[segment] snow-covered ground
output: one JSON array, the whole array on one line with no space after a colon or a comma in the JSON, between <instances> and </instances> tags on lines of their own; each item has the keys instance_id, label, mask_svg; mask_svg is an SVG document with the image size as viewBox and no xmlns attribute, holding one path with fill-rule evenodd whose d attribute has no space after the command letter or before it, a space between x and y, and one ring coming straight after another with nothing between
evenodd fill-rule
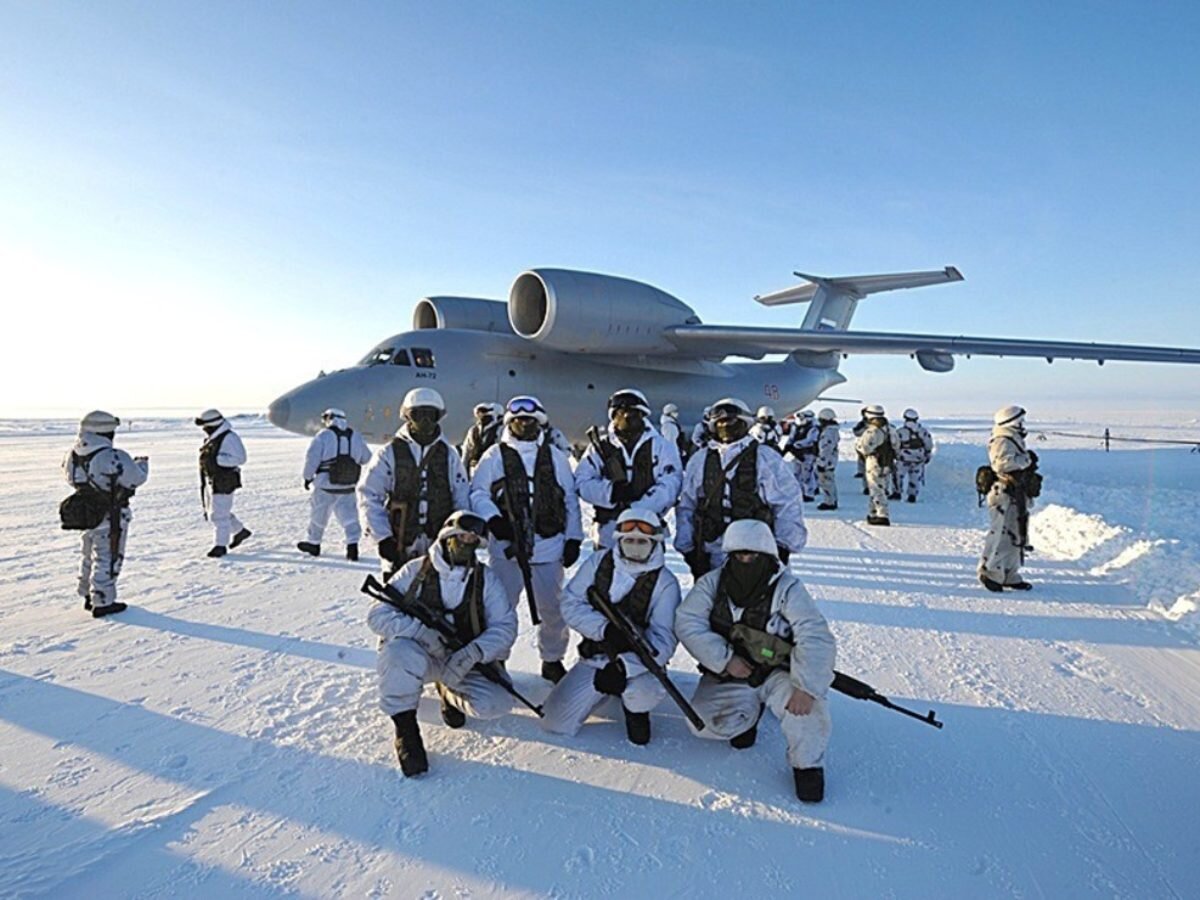
<instances>
[{"instance_id":1,"label":"snow-covered ground","mask_svg":"<svg viewBox=\"0 0 1200 900\"><path fill-rule=\"evenodd\" d=\"M628 896L982 897L987 896L1196 897L1194 820L1200 805L1200 651L1196 635L1200 581L1200 456L1182 448L1097 450L1093 440L1052 437L1035 443L1048 481L1033 527L1032 594L988 595L973 576L984 518L971 487L987 433L982 421L933 421L939 447L921 503L894 505L892 529L867 528L851 464L841 467L842 510L809 514L810 546L793 564L819 599L839 638L839 667L920 711L935 707L947 726L940 732L875 706L835 695L826 802L812 807L794 801L780 737L770 726L749 752L691 738L674 707L661 707L650 746L631 747L613 716L593 722L575 740L545 735L528 712L454 732L442 726L432 696L420 712L433 765L427 777L407 782L396 769L387 721L375 707L372 642L358 585L372 565L296 553L307 512L299 472L305 442L248 417L239 421L251 458L237 506L255 537L221 562L203 558L212 538L199 513L195 468L196 430L175 420L138 420L120 445L152 457L151 480L138 496L121 596L135 608L100 622L85 616L74 593L77 538L57 529L58 465L74 423L0 421L0 896ZM512 665L519 688L542 697L531 633L520 636ZM695 682L694 666L681 650L672 672L687 693ZM1039 429L1096 434L1102 425L1038 422ZM1137 429L1132 433L1191 438L1193 428ZM339 546L335 524L325 546Z\"/></svg>"}]
</instances>

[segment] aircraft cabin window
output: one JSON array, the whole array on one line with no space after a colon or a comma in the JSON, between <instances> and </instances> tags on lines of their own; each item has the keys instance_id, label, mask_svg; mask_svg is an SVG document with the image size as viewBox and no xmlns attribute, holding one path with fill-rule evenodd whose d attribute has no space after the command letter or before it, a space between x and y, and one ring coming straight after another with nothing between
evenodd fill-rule
<instances>
[{"instance_id":1,"label":"aircraft cabin window","mask_svg":"<svg viewBox=\"0 0 1200 900\"><path fill-rule=\"evenodd\" d=\"M393 348L381 348L371 351L362 361L362 365L370 366L384 364L388 363L391 359L393 354Z\"/></svg>"},{"instance_id":2,"label":"aircraft cabin window","mask_svg":"<svg viewBox=\"0 0 1200 900\"><path fill-rule=\"evenodd\" d=\"M435 361L433 353L430 349L424 348L412 348L412 358L416 367L421 368L435 368Z\"/></svg>"},{"instance_id":3,"label":"aircraft cabin window","mask_svg":"<svg viewBox=\"0 0 1200 900\"><path fill-rule=\"evenodd\" d=\"M409 366L410 364L409 356L406 349L398 349L395 354L392 360L392 365Z\"/></svg>"}]
</instances>

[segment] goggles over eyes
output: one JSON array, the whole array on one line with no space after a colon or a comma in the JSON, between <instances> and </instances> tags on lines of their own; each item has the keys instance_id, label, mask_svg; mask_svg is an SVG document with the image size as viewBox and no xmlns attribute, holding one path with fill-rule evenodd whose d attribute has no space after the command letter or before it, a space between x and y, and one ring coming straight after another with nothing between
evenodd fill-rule
<instances>
[{"instance_id":1,"label":"goggles over eyes","mask_svg":"<svg viewBox=\"0 0 1200 900\"><path fill-rule=\"evenodd\" d=\"M637 520L629 520L619 523L616 527L617 532L621 534L640 534L653 537L659 533L659 529L650 523Z\"/></svg>"},{"instance_id":2,"label":"goggles over eyes","mask_svg":"<svg viewBox=\"0 0 1200 900\"><path fill-rule=\"evenodd\" d=\"M458 538L479 540L487 534L487 523L482 517L468 513L463 513L447 521L446 525L459 532Z\"/></svg>"},{"instance_id":3,"label":"goggles over eyes","mask_svg":"<svg viewBox=\"0 0 1200 900\"><path fill-rule=\"evenodd\" d=\"M517 415L532 415L540 412L544 412L540 404L536 399L527 397L519 397L511 399L507 405L507 410L510 414Z\"/></svg>"}]
</instances>

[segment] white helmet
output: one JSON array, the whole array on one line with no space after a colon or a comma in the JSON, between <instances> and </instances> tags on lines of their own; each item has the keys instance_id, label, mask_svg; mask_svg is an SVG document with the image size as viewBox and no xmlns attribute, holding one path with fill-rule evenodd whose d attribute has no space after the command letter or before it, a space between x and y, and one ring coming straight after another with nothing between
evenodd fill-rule
<instances>
[{"instance_id":1,"label":"white helmet","mask_svg":"<svg viewBox=\"0 0 1200 900\"><path fill-rule=\"evenodd\" d=\"M437 535L438 542L453 536L466 534L473 535L479 538L480 546L486 546L487 538L487 523L481 516L468 510L457 510L449 515Z\"/></svg>"},{"instance_id":2,"label":"white helmet","mask_svg":"<svg viewBox=\"0 0 1200 900\"><path fill-rule=\"evenodd\" d=\"M1026 416L1026 410L1018 405L1010 405L997 410L993 417L993 422L994 426L999 427L1018 424Z\"/></svg>"},{"instance_id":3,"label":"white helmet","mask_svg":"<svg viewBox=\"0 0 1200 900\"><path fill-rule=\"evenodd\" d=\"M510 399L505 409L504 420L506 424L519 417L530 417L535 419L540 425L544 426L548 424L548 418L545 408L537 397L526 395L519 395Z\"/></svg>"},{"instance_id":4,"label":"white helmet","mask_svg":"<svg viewBox=\"0 0 1200 900\"><path fill-rule=\"evenodd\" d=\"M80 421L79 428L81 432L100 433L107 433L115 430L120 424L120 418L108 412L100 410L94 410L85 415Z\"/></svg>"},{"instance_id":5,"label":"white helmet","mask_svg":"<svg viewBox=\"0 0 1200 900\"><path fill-rule=\"evenodd\" d=\"M818 414L818 421L829 422L836 421L836 413L832 408L826 407L820 410Z\"/></svg>"},{"instance_id":6,"label":"white helmet","mask_svg":"<svg viewBox=\"0 0 1200 900\"><path fill-rule=\"evenodd\" d=\"M766 421L775 419L775 412L772 407L764 405L758 408L755 418L759 421Z\"/></svg>"},{"instance_id":7,"label":"white helmet","mask_svg":"<svg viewBox=\"0 0 1200 900\"><path fill-rule=\"evenodd\" d=\"M711 423L723 418L732 417L742 418L748 423L753 421L753 416L749 407L744 401L736 398L723 398L710 406L705 416Z\"/></svg>"},{"instance_id":8,"label":"white helmet","mask_svg":"<svg viewBox=\"0 0 1200 900\"><path fill-rule=\"evenodd\" d=\"M904 409L903 418L906 420L917 421L919 417L917 410L910 408Z\"/></svg>"},{"instance_id":9,"label":"white helmet","mask_svg":"<svg viewBox=\"0 0 1200 900\"><path fill-rule=\"evenodd\" d=\"M679 411L677 405L673 403L666 403L662 410L662 415L674 418L678 416Z\"/></svg>"},{"instance_id":10,"label":"white helmet","mask_svg":"<svg viewBox=\"0 0 1200 900\"><path fill-rule=\"evenodd\" d=\"M883 406L878 404L874 404L864 408L863 413L868 418L881 418L885 417L885 411Z\"/></svg>"},{"instance_id":11,"label":"white helmet","mask_svg":"<svg viewBox=\"0 0 1200 900\"><path fill-rule=\"evenodd\" d=\"M323 422L328 425L338 420L345 421L346 415L344 411L338 408L328 408L323 412L321 417Z\"/></svg>"},{"instance_id":12,"label":"white helmet","mask_svg":"<svg viewBox=\"0 0 1200 900\"><path fill-rule=\"evenodd\" d=\"M811 421L814 417L813 410L806 409L797 414L798 418Z\"/></svg>"},{"instance_id":13,"label":"white helmet","mask_svg":"<svg viewBox=\"0 0 1200 900\"><path fill-rule=\"evenodd\" d=\"M657 548L656 545L664 543L666 529L660 517L652 510L636 507L632 507L622 512L616 522L614 534L618 549L623 558L634 563L644 563L650 560Z\"/></svg>"},{"instance_id":14,"label":"white helmet","mask_svg":"<svg viewBox=\"0 0 1200 900\"><path fill-rule=\"evenodd\" d=\"M219 425L224 419L223 415L216 409L211 408L206 410L196 417L194 422L197 426L208 427Z\"/></svg>"},{"instance_id":15,"label":"white helmet","mask_svg":"<svg viewBox=\"0 0 1200 900\"><path fill-rule=\"evenodd\" d=\"M778 559L778 550L774 536L766 523L756 519L742 519L733 522L727 527L722 540L722 550L727 555L741 551L753 551L763 553Z\"/></svg>"},{"instance_id":16,"label":"white helmet","mask_svg":"<svg viewBox=\"0 0 1200 900\"><path fill-rule=\"evenodd\" d=\"M607 405L610 418L617 409L635 409L641 411L644 416L651 416L651 408L645 395L639 390L631 388L617 390L610 397Z\"/></svg>"},{"instance_id":17,"label":"white helmet","mask_svg":"<svg viewBox=\"0 0 1200 900\"><path fill-rule=\"evenodd\" d=\"M412 409L421 408L433 408L439 412L439 419L445 412L445 407L443 399L439 392L430 388L416 388L409 391L404 397L400 411L401 415Z\"/></svg>"}]
</instances>

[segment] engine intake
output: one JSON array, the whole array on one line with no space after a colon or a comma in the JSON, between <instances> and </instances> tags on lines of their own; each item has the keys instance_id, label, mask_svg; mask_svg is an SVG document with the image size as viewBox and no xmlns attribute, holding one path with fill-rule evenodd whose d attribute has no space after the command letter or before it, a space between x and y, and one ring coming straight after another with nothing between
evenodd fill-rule
<instances>
[{"instance_id":1,"label":"engine intake","mask_svg":"<svg viewBox=\"0 0 1200 900\"><path fill-rule=\"evenodd\" d=\"M917 361L923 370L935 373L947 373L953 370L955 366L955 360L952 354L928 350L918 350L916 354Z\"/></svg>"},{"instance_id":2,"label":"engine intake","mask_svg":"<svg viewBox=\"0 0 1200 900\"><path fill-rule=\"evenodd\" d=\"M511 287L508 304L508 318L516 334L558 350L589 353L674 354L678 349L663 336L664 329L674 326L700 323L695 311L675 297L647 284L619 277L562 269L533 269L520 274Z\"/></svg>"},{"instance_id":3,"label":"engine intake","mask_svg":"<svg viewBox=\"0 0 1200 900\"><path fill-rule=\"evenodd\" d=\"M490 332L513 333L509 321L507 304L502 301L477 298L439 296L422 298L416 305L413 314L413 330L446 329L460 329Z\"/></svg>"}]
</instances>

